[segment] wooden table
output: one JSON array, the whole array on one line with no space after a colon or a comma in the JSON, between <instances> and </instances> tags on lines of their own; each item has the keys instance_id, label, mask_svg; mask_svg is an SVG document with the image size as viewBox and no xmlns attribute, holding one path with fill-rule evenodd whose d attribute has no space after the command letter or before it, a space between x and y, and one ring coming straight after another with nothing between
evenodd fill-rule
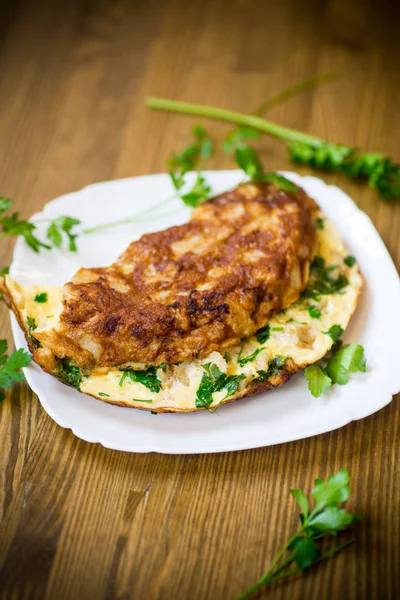
<instances>
[{"instance_id":1,"label":"wooden table","mask_svg":"<svg viewBox=\"0 0 400 600\"><path fill-rule=\"evenodd\" d=\"M165 158L189 142L192 119L145 110L143 97L152 94L247 110L291 84L321 72L336 71L339 80L284 103L269 113L274 120L334 140L387 154L400 160L399 139L400 130L399 5L372 1L353 6L345 0L319 1L208 0L155 2L39 0L9 3L0 16L0 194L11 197L26 218L50 199L93 182L166 170ZM0 406L1 596L5 598L66 599L231 599L256 580L295 525L298 513L287 491L292 487L311 488L313 479L346 467L352 475L351 509L365 516L365 522L357 526L357 543L336 559L294 580L275 585L264 597L304 599L394 599L400 597L400 417L396 401L371 417L325 435L266 449L204 456L176 456L125 454L81 441L49 419L26 384L15 385ZM368 188L335 175L325 178L342 186L373 220L395 261L400 264L400 203L384 203ZM284 145L265 137L257 144L269 169L289 167ZM8 314L1 306L0 338L10 338ZM14 241L2 240L1 264L9 262ZM230 160L218 157L212 167L230 168ZM226 126L213 124L216 136L226 130Z\"/></svg>"}]
</instances>

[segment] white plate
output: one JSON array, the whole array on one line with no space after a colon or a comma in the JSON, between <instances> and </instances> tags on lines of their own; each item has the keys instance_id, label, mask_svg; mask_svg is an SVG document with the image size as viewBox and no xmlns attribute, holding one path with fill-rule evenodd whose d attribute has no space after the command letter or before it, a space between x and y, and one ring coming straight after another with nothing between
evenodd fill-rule
<instances>
[{"instance_id":1,"label":"white plate","mask_svg":"<svg viewBox=\"0 0 400 600\"><path fill-rule=\"evenodd\" d=\"M359 263L366 283L356 312L345 335L345 341L357 341L364 345L368 362L366 374L352 374L350 382L344 386L334 386L318 400L312 397L301 372L282 388L221 407L215 415L205 412L182 414L158 414L108 405L65 386L33 364L25 369L26 379L49 415L62 427L69 428L83 440L100 443L109 448L133 452L204 453L248 449L291 441L329 431L371 414L388 404L400 388L400 371L398 364L400 349L400 284L398 274L382 241L369 218L342 191L315 178L285 173L316 199L324 211L336 224ZM35 254L19 239L16 245L11 273L22 284L64 284L82 264L87 267L109 265L131 241L146 232L185 222L191 212L178 201L173 201L170 215L121 227L99 234L83 236L79 240L79 251L76 255L60 250ZM122 218L146 209L172 194L168 175L160 174L95 184L50 202L34 220L63 215L77 216L86 226ZM215 193L234 186L242 179L239 171L215 171L206 173ZM17 348L26 345L22 333L13 319L13 333Z\"/></svg>"}]
</instances>

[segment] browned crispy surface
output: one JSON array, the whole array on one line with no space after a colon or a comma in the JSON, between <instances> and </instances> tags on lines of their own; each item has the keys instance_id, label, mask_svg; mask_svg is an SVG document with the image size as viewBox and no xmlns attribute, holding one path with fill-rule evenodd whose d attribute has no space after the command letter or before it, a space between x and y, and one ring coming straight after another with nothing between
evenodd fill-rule
<instances>
[{"instance_id":1,"label":"browned crispy surface","mask_svg":"<svg viewBox=\"0 0 400 600\"><path fill-rule=\"evenodd\" d=\"M58 332L38 333L37 337L58 356L68 356L83 367L104 366L119 366L129 362L160 364L178 362L206 356L215 350L222 350L238 343L242 337L250 336L267 321L270 316L295 301L306 285L309 267L315 253L316 239L313 215L316 209L315 203L300 189L297 194L284 192L272 184L255 185L248 183L218 196L197 208L188 223L159 232L145 235L130 246L117 262L107 268L81 269L65 287L62 313Z\"/></svg>"}]
</instances>

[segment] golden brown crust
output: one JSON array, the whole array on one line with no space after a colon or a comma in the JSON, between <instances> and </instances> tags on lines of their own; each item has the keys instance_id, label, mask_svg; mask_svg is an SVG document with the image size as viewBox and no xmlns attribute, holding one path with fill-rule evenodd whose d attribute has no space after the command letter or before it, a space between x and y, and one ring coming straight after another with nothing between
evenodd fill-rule
<instances>
[{"instance_id":1,"label":"golden brown crust","mask_svg":"<svg viewBox=\"0 0 400 600\"><path fill-rule=\"evenodd\" d=\"M130 362L151 364L174 363L205 357L215 350L221 351L238 343L242 337L249 337L274 314L296 300L306 284L309 267L316 250L316 234L314 225L315 203L301 190L295 193L282 191L274 185L249 183L222 194L198 207L188 223L159 232L145 235L129 246L125 253L109 268L81 269L65 287L63 305L58 332L46 333L46 340L37 335L57 356L68 356L83 368L99 366L120 366Z\"/></svg>"}]
</instances>

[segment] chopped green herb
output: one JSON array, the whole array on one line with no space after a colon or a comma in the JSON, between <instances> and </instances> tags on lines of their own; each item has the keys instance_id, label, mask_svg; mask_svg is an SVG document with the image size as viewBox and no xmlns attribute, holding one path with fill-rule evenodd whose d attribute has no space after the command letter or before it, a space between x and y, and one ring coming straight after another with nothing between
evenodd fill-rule
<instances>
[{"instance_id":1,"label":"chopped green herb","mask_svg":"<svg viewBox=\"0 0 400 600\"><path fill-rule=\"evenodd\" d=\"M130 380L134 382L140 383L155 393L159 393L162 388L162 384L160 380L157 375L157 367L151 367L146 370L138 370L128 369L124 370L118 385L122 386L127 376L129 376Z\"/></svg>"},{"instance_id":2,"label":"chopped green herb","mask_svg":"<svg viewBox=\"0 0 400 600\"><path fill-rule=\"evenodd\" d=\"M119 385L121 388L123 384L128 375L128 371L123 371L123 373L121 377L118 385Z\"/></svg>"},{"instance_id":3,"label":"chopped green herb","mask_svg":"<svg viewBox=\"0 0 400 600\"><path fill-rule=\"evenodd\" d=\"M8 275L9 273L10 268L11 267L7 266L1 269L0 270L0 276Z\"/></svg>"},{"instance_id":4,"label":"chopped green herb","mask_svg":"<svg viewBox=\"0 0 400 600\"><path fill-rule=\"evenodd\" d=\"M35 319L29 316L27 316L26 321L30 332L34 331L37 327L37 325Z\"/></svg>"},{"instance_id":5,"label":"chopped green herb","mask_svg":"<svg viewBox=\"0 0 400 600\"><path fill-rule=\"evenodd\" d=\"M325 225L324 219L322 218L317 218L315 222L316 224L316 228L320 230L323 230Z\"/></svg>"},{"instance_id":6,"label":"chopped green herb","mask_svg":"<svg viewBox=\"0 0 400 600\"><path fill-rule=\"evenodd\" d=\"M75 388L80 391L83 375L79 367L75 365L68 359L58 359L55 373L54 373L57 378L64 383Z\"/></svg>"},{"instance_id":7,"label":"chopped green herb","mask_svg":"<svg viewBox=\"0 0 400 600\"><path fill-rule=\"evenodd\" d=\"M262 370L257 370L258 377L252 380L252 383L257 382L263 382L267 381L270 377L275 376L280 374L280 372L285 366L287 359L287 357L277 355L272 359L269 360L268 365L268 371Z\"/></svg>"},{"instance_id":8,"label":"chopped green herb","mask_svg":"<svg viewBox=\"0 0 400 600\"><path fill-rule=\"evenodd\" d=\"M271 331L275 332L279 332L284 330L284 327L273 327L272 326Z\"/></svg>"},{"instance_id":9,"label":"chopped green herb","mask_svg":"<svg viewBox=\"0 0 400 600\"><path fill-rule=\"evenodd\" d=\"M27 366L31 360L31 355L22 349L15 350L9 357L7 354L8 346L7 341L5 339L0 340L0 401L4 399L4 395L1 390L10 387L15 382L23 381L24 376L20 369Z\"/></svg>"},{"instance_id":10,"label":"chopped green herb","mask_svg":"<svg viewBox=\"0 0 400 600\"><path fill-rule=\"evenodd\" d=\"M224 358L226 362L229 362L231 359L231 354L229 352L225 352L224 354Z\"/></svg>"},{"instance_id":11,"label":"chopped green herb","mask_svg":"<svg viewBox=\"0 0 400 600\"><path fill-rule=\"evenodd\" d=\"M154 401L150 399L141 399L133 398L132 401L136 402L151 403Z\"/></svg>"},{"instance_id":12,"label":"chopped green herb","mask_svg":"<svg viewBox=\"0 0 400 600\"><path fill-rule=\"evenodd\" d=\"M309 314L312 318L317 319L319 319L321 316L321 312L314 306L310 306L308 309Z\"/></svg>"},{"instance_id":13,"label":"chopped green herb","mask_svg":"<svg viewBox=\"0 0 400 600\"><path fill-rule=\"evenodd\" d=\"M35 348L39 348L41 345L39 341L33 336L32 331L36 330L37 326L35 319L29 316L27 316L26 320L28 327L30 338L32 343Z\"/></svg>"},{"instance_id":14,"label":"chopped green herb","mask_svg":"<svg viewBox=\"0 0 400 600\"><path fill-rule=\"evenodd\" d=\"M308 366L304 370L304 376L308 382L308 386L311 393L314 397L318 397L328 388L332 385L332 381L323 367L317 364L313 364Z\"/></svg>"},{"instance_id":15,"label":"chopped green herb","mask_svg":"<svg viewBox=\"0 0 400 600\"><path fill-rule=\"evenodd\" d=\"M335 343L336 342L337 342L341 336L343 334L344 330L340 325L336 324L335 324L330 327L328 331L323 332L323 333L329 335Z\"/></svg>"},{"instance_id":16,"label":"chopped green herb","mask_svg":"<svg viewBox=\"0 0 400 600\"><path fill-rule=\"evenodd\" d=\"M292 318L289 319L285 322L288 323L294 323L302 325L308 325L308 323L306 322L300 322Z\"/></svg>"},{"instance_id":17,"label":"chopped green herb","mask_svg":"<svg viewBox=\"0 0 400 600\"><path fill-rule=\"evenodd\" d=\"M164 373L167 369L167 364L165 363L160 363L162 364L158 365L158 369L159 367Z\"/></svg>"},{"instance_id":18,"label":"chopped green herb","mask_svg":"<svg viewBox=\"0 0 400 600\"><path fill-rule=\"evenodd\" d=\"M99 391L98 396L103 397L111 397L107 394L102 392L100 392Z\"/></svg>"},{"instance_id":19,"label":"chopped green herb","mask_svg":"<svg viewBox=\"0 0 400 600\"><path fill-rule=\"evenodd\" d=\"M316 256L311 266L311 275L308 286L302 294L302 299L311 298L318 303L321 295L342 293L342 291L349 283L346 277L340 273L335 277L332 272L338 268L335 264L328 267L325 266L325 261L321 256Z\"/></svg>"},{"instance_id":20,"label":"chopped green herb","mask_svg":"<svg viewBox=\"0 0 400 600\"><path fill-rule=\"evenodd\" d=\"M269 339L270 335L270 327L271 326L267 325L258 330L256 333L256 337L259 343L263 344Z\"/></svg>"},{"instance_id":21,"label":"chopped green herb","mask_svg":"<svg viewBox=\"0 0 400 600\"><path fill-rule=\"evenodd\" d=\"M40 303L46 303L48 300L48 295L46 292L42 292L44 293L37 294L34 299L35 302Z\"/></svg>"},{"instance_id":22,"label":"chopped green herb","mask_svg":"<svg viewBox=\"0 0 400 600\"><path fill-rule=\"evenodd\" d=\"M354 256L349 255L344 258L344 263L349 267L353 267L356 262L356 260Z\"/></svg>"},{"instance_id":23,"label":"chopped green herb","mask_svg":"<svg viewBox=\"0 0 400 600\"><path fill-rule=\"evenodd\" d=\"M205 408L209 409L213 401L213 394L224 389L227 390L226 398L234 394L238 389L240 381L246 377L243 374L239 375L232 375L228 376L219 370L218 366L213 363L207 363L203 365L205 372L202 377L199 387L196 393L196 401L195 403L197 408Z\"/></svg>"},{"instance_id":24,"label":"chopped green herb","mask_svg":"<svg viewBox=\"0 0 400 600\"><path fill-rule=\"evenodd\" d=\"M241 358L241 354L242 350L241 351L238 358L238 364L242 367L246 364L253 361L257 356L257 355L265 349L265 347L261 347L263 348L258 348L251 354L246 357Z\"/></svg>"},{"instance_id":25,"label":"chopped green herb","mask_svg":"<svg viewBox=\"0 0 400 600\"><path fill-rule=\"evenodd\" d=\"M152 410L149 412L153 415L157 415L159 413L157 412Z\"/></svg>"}]
</instances>

